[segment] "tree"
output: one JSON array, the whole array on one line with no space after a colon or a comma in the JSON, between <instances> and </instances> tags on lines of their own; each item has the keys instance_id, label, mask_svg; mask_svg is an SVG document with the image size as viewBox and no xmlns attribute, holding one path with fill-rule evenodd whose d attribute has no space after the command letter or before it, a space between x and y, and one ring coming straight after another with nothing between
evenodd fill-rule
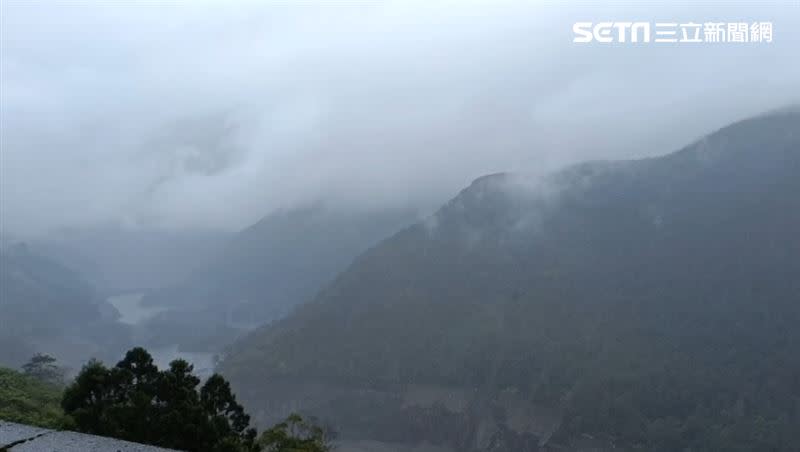
<instances>
[{"instance_id":1,"label":"tree","mask_svg":"<svg viewBox=\"0 0 800 452\"><path fill-rule=\"evenodd\" d=\"M200 379L192 374L193 367L183 360L177 360L170 363L169 369L162 372L156 391L157 400L165 401L159 424L154 426L157 430L157 435L161 437L175 437L172 447L182 450L191 450L198 444L212 444L214 438L204 429L206 416L199 402L199 396L196 389L200 383Z\"/></svg>"},{"instance_id":2,"label":"tree","mask_svg":"<svg viewBox=\"0 0 800 452\"><path fill-rule=\"evenodd\" d=\"M256 431L248 427L250 419L231 391L229 383L216 373L197 391L200 379L193 375L193 366L182 360L174 360L167 370L159 371L148 352L142 348L134 348L112 369L96 361L89 362L65 392L62 401L63 410L74 419L77 430L137 442L191 451L228 452L248 452L260 450L255 441Z\"/></svg>"},{"instance_id":3,"label":"tree","mask_svg":"<svg viewBox=\"0 0 800 452\"><path fill-rule=\"evenodd\" d=\"M244 411L242 406L238 404L235 397L231 391L229 383L219 374L213 374L206 382L200 390L200 403L204 410L209 416L211 426L216 436L225 437L236 437L241 439L243 445L253 450L257 431L249 428L250 417Z\"/></svg>"},{"instance_id":4,"label":"tree","mask_svg":"<svg viewBox=\"0 0 800 452\"><path fill-rule=\"evenodd\" d=\"M330 435L322 428L305 420L299 414L292 414L284 421L263 432L259 441L265 452L329 452L333 449L330 443Z\"/></svg>"},{"instance_id":5,"label":"tree","mask_svg":"<svg viewBox=\"0 0 800 452\"><path fill-rule=\"evenodd\" d=\"M31 358L29 362L22 366L24 373L29 376L43 382L59 385L64 383L64 370L60 367L56 365L56 359L50 355L38 353Z\"/></svg>"}]
</instances>

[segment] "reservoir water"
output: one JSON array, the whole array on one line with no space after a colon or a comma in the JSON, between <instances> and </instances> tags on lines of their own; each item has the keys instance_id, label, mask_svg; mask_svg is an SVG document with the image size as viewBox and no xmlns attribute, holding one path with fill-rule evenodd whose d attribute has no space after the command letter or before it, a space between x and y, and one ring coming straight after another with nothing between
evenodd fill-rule
<instances>
[{"instance_id":1,"label":"reservoir water","mask_svg":"<svg viewBox=\"0 0 800 452\"><path fill-rule=\"evenodd\" d=\"M214 354L209 352L187 352L179 350L177 343L170 345L152 348L148 347L148 351L152 355L156 365L161 369L168 367L169 363L174 360L180 358L194 365L195 373L201 378L205 378L211 375L214 369ZM108 297L107 301L116 308L120 315L119 321L128 325L137 326L161 312L166 311L167 307L155 306L142 306L143 293L127 293Z\"/></svg>"},{"instance_id":2,"label":"reservoir water","mask_svg":"<svg viewBox=\"0 0 800 452\"><path fill-rule=\"evenodd\" d=\"M120 315L119 321L131 325L136 325L147 320L157 314L166 310L165 307L142 306L143 293L128 293L109 297L107 301L116 308Z\"/></svg>"}]
</instances>

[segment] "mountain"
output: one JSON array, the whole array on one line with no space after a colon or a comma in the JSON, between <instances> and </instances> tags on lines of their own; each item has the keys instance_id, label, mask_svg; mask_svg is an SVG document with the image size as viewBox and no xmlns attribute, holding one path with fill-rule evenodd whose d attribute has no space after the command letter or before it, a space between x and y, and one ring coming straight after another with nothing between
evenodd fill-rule
<instances>
[{"instance_id":1,"label":"mountain","mask_svg":"<svg viewBox=\"0 0 800 452\"><path fill-rule=\"evenodd\" d=\"M260 422L269 422L294 409L335 421L343 438L399 442L425 442L458 451L619 450L796 450L800 433L800 328L800 113L788 111L747 119L720 130L674 153L644 160L582 163L541 179L503 173L479 178L426 221L407 227L366 252L313 299L279 322L261 328L234 344L220 367Z\"/></svg>"},{"instance_id":2,"label":"mountain","mask_svg":"<svg viewBox=\"0 0 800 452\"><path fill-rule=\"evenodd\" d=\"M30 248L38 253L49 257L73 268L103 293L116 293L160 288L176 284L188 277L191 271L218 253L232 234L224 231L206 230L171 231L152 228L129 228L113 225L102 225L83 229L65 229L29 241Z\"/></svg>"},{"instance_id":3,"label":"mountain","mask_svg":"<svg viewBox=\"0 0 800 452\"><path fill-rule=\"evenodd\" d=\"M19 243L0 250L0 343L0 363L16 367L29 358L34 351L54 354L63 362L71 364L83 362L94 354L101 354L105 348L125 342L127 338L123 329L118 328L115 310L98 297L95 289L76 272L51 259L34 253L24 244Z\"/></svg>"},{"instance_id":4,"label":"mountain","mask_svg":"<svg viewBox=\"0 0 800 452\"><path fill-rule=\"evenodd\" d=\"M283 316L296 304L310 298L358 255L399 228L412 223L418 218L416 212L406 209L372 211L335 208L324 204L316 204L306 207L277 211L237 234L208 263L194 271L181 283L148 293L142 303L153 306L167 306L172 308L149 321L152 343L178 343L187 348L207 349L224 346L243 329L251 328Z\"/></svg>"}]
</instances>

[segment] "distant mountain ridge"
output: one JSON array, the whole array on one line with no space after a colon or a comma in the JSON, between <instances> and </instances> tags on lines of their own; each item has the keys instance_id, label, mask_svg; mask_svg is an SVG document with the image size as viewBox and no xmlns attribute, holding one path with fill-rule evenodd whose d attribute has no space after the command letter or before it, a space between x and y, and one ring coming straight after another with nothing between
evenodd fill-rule
<instances>
[{"instance_id":1,"label":"distant mountain ridge","mask_svg":"<svg viewBox=\"0 0 800 452\"><path fill-rule=\"evenodd\" d=\"M127 341L124 329L117 326L115 310L97 295L96 290L75 271L56 262L33 252L23 242L0 249L0 364L15 367L26 361L34 351L52 353L64 363L75 364L83 361L92 355L102 356L104 347Z\"/></svg>"},{"instance_id":2,"label":"distant mountain ridge","mask_svg":"<svg viewBox=\"0 0 800 452\"><path fill-rule=\"evenodd\" d=\"M254 327L281 317L295 305L309 299L358 255L402 226L412 223L418 218L416 211L409 209L363 210L341 208L320 203L274 212L236 235L207 263L194 270L182 283L148 293L142 302L149 305L168 306L173 310L161 314L150 322L154 341L166 343L178 342L190 348L223 347L244 328Z\"/></svg>"},{"instance_id":3,"label":"distant mountain ridge","mask_svg":"<svg viewBox=\"0 0 800 452\"><path fill-rule=\"evenodd\" d=\"M409 440L433 442L460 451L497 451L580 450L587 437L598 450L625 449L665 450L790 450L799 443L800 399L787 397L800 382L799 334L800 315L800 113L790 111L756 117L728 126L671 155L634 161L584 163L536 180L505 173L479 178L427 220L400 231L361 255L311 302L276 324L261 328L232 347L221 368L252 407L271 407L259 415L270 421L292 406L338 421L344 436L392 441Z\"/></svg>"}]
</instances>

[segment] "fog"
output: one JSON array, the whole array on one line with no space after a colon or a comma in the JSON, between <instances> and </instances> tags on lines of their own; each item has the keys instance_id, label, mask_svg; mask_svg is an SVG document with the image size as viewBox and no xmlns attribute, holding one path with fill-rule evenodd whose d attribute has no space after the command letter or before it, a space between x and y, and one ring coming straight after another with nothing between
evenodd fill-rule
<instances>
[{"instance_id":1,"label":"fog","mask_svg":"<svg viewBox=\"0 0 800 452\"><path fill-rule=\"evenodd\" d=\"M22 236L110 222L131 227L240 229L274 210L321 200L356 209L384 206L435 206L477 177L498 171L545 172L581 160L643 157L668 152L734 120L800 100L800 9L794 5L716 6L594 8L584 5L569 9L531 2L440 3L404 2L344 6L267 4L156 4L69 2L51 4L10 1L2 3L0 220L4 232ZM691 21L773 21L776 35L772 44L573 45L572 22L602 20Z\"/></svg>"}]
</instances>

